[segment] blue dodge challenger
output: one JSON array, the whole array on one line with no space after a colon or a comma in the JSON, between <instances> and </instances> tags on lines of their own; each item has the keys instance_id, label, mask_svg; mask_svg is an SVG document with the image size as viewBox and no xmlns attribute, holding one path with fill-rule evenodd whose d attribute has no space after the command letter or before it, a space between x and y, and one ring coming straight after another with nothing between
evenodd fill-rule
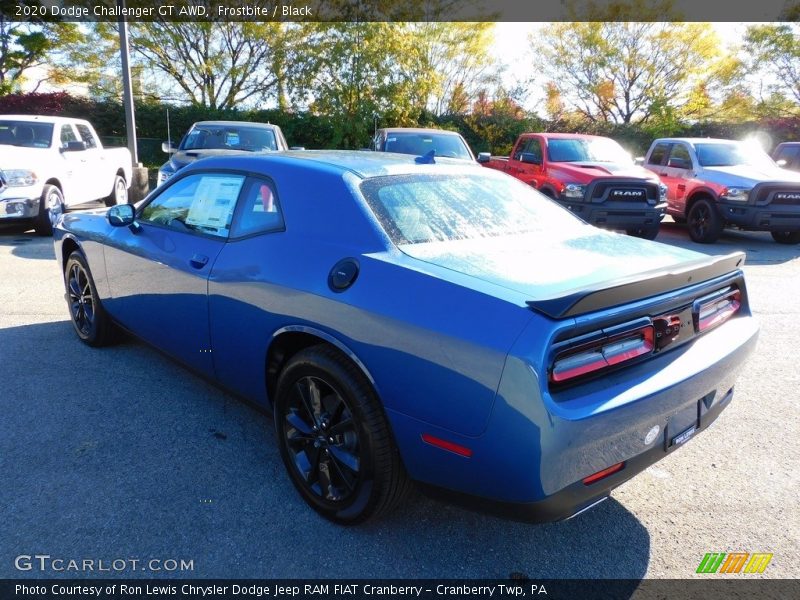
<instances>
[{"instance_id":1,"label":"blue dodge challenger","mask_svg":"<svg viewBox=\"0 0 800 600\"><path fill-rule=\"evenodd\" d=\"M454 499L516 519L544 522L568 518L604 500L615 487L675 450L711 424L731 401L736 375L754 347L759 329L750 311L742 269L743 253L714 257L593 228L513 177L449 159L362 152L310 151L275 155L209 158L188 166L137 205L120 205L103 212L63 214L54 235L56 256L63 270L69 314L79 339L93 347L111 343L125 330L164 351L191 369L273 412L280 453L291 480L306 503L330 520L347 525L384 514L400 503L413 482Z\"/></svg>"}]
</instances>

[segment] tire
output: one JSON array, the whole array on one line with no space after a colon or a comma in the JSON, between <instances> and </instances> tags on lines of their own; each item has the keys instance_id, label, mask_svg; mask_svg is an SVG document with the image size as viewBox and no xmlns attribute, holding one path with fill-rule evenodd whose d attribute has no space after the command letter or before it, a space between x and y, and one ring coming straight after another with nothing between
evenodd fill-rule
<instances>
[{"instance_id":1,"label":"tire","mask_svg":"<svg viewBox=\"0 0 800 600\"><path fill-rule=\"evenodd\" d=\"M786 232L772 231L771 234L775 242L780 244L791 245L795 245L800 243L800 231Z\"/></svg>"},{"instance_id":2,"label":"tire","mask_svg":"<svg viewBox=\"0 0 800 600\"><path fill-rule=\"evenodd\" d=\"M117 339L117 329L101 305L91 273L83 255L76 251L69 256L67 261L64 274L67 302L72 324L79 338L88 345L94 347L99 347L111 344Z\"/></svg>"},{"instance_id":3,"label":"tire","mask_svg":"<svg viewBox=\"0 0 800 600\"><path fill-rule=\"evenodd\" d=\"M106 206L109 207L119 204L128 204L128 192L125 179L121 175L116 175L115 178L111 193L104 200Z\"/></svg>"},{"instance_id":4,"label":"tire","mask_svg":"<svg viewBox=\"0 0 800 600\"><path fill-rule=\"evenodd\" d=\"M648 240L654 240L657 236L659 232L659 225L650 225L626 230L626 233L631 236L640 238Z\"/></svg>"},{"instance_id":5,"label":"tire","mask_svg":"<svg viewBox=\"0 0 800 600\"><path fill-rule=\"evenodd\" d=\"M352 525L389 513L406 497L411 485L404 468L378 398L364 374L337 350L327 345L318 345L301 351L291 358L281 373L277 384L274 407L276 433L282 459L292 482L308 505L330 521L345 525Z\"/></svg>"},{"instance_id":6,"label":"tire","mask_svg":"<svg viewBox=\"0 0 800 600\"><path fill-rule=\"evenodd\" d=\"M53 226L58 217L64 210L64 201L63 196L58 187L46 183L43 189L39 205L39 212L34 221L34 228L37 235L45 237L53 235Z\"/></svg>"},{"instance_id":7,"label":"tire","mask_svg":"<svg viewBox=\"0 0 800 600\"><path fill-rule=\"evenodd\" d=\"M689 233L692 240L699 243L713 243L717 241L723 229L723 223L714 205L710 200L704 198L696 201L691 207L689 211L687 220Z\"/></svg>"}]
</instances>

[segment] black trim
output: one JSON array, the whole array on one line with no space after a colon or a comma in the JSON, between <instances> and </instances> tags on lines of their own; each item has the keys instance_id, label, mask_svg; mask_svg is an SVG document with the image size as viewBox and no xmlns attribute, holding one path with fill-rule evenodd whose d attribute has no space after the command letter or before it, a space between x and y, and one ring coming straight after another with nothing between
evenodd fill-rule
<instances>
[{"instance_id":1,"label":"black trim","mask_svg":"<svg viewBox=\"0 0 800 600\"><path fill-rule=\"evenodd\" d=\"M634 276L598 284L593 287L570 292L560 297L538 300L530 300L526 302L530 308L553 318L571 317L604 309L672 291L688 285L704 282L721 276L738 269L743 264L745 255L742 251L723 256L712 256L683 264L644 272Z\"/></svg>"}]
</instances>

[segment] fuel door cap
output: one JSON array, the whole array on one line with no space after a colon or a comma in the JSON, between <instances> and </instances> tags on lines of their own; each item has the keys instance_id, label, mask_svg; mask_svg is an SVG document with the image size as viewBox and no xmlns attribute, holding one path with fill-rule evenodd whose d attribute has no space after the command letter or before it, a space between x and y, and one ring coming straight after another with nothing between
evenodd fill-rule
<instances>
[{"instance_id":1,"label":"fuel door cap","mask_svg":"<svg viewBox=\"0 0 800 600\"><path fill-rule=\"evenodd\" d=\"M356 281L359 271L359 265L356 259L352 258L345 258L336 263L330 272L328 280L329 287L335 292L341 292L349 288Z\"/></svg>"}]
</instances>

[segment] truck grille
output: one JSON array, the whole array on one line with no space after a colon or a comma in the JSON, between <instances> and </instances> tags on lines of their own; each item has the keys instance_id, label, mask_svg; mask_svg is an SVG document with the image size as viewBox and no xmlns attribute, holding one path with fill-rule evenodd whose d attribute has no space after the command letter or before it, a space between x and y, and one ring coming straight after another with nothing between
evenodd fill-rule
<instances>
[{"instance_id":1,"label":"truck grille","mask_svg":"<svg viewBox=\"0 0 800 600\"><path fill-rule=\"evenodd\" d=\"M764 183L756 185L753 191L756 205L766 205L770 204L779 205L800 205L800 185L792 183Z\"/></svg>"}]
</instances>

